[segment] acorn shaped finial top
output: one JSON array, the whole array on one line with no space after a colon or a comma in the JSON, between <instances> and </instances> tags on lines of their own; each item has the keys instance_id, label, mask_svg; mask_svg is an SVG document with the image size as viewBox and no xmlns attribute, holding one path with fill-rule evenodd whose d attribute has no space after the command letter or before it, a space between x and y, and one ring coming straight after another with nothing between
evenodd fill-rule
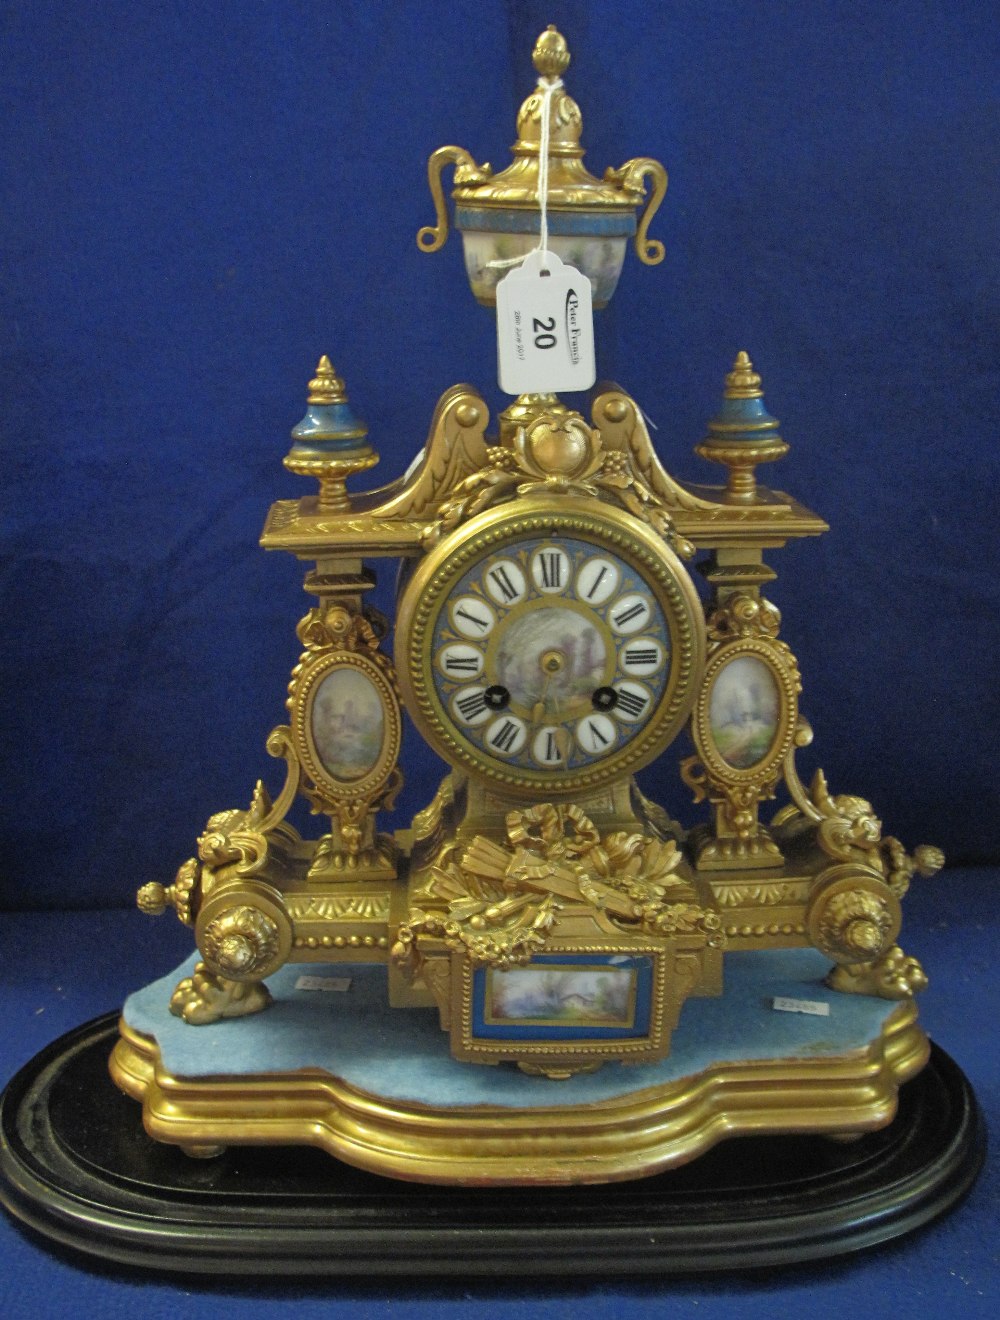
<instances>
[{"instance_id":1,"label":"acorn shaped finial top","mask_svg":"<svg viewBox=\"0 0 1000 1320\"><path fill-rule=\"evenodd\" d=\"M737 353L732 370L725 378L724 398L732 399L762 398L761 376L755 372L748 353L742 350Z\"/></svg>"},{"instance_id":2,"label":"acorn shaped finial top","mask_svg":"<svg viewBox=\"0 0 1000 1320\"><path fill-rule=\"evenodd\" d=\"M336 373L328 356L324 354L320 357L315 376L309 381L307 401L310 404L332 404L346 401L347 397L344 382Z\"/></svg>"},{"instance_id":3,"label":"acorn shaped finial top","mask_svg":"<svg viewBox=\"0 0 1000 1320\"><path fill-rule=\"evenodd\" d=\"M570 56L565 39L554 25L549 25L547 29L538 37L532 55L533 64L540 76L549 79L560 78L570 62Z\"/></svg>"}]
</instances>

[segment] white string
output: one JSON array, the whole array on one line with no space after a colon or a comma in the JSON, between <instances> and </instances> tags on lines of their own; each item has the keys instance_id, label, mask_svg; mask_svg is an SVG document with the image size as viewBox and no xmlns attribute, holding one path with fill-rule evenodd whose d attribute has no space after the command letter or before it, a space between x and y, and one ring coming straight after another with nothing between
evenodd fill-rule
<instances>
[{"instance_id":1,"label":"white string","mask_svg":"<svg viewBox=\"0 0 1000 1320\"><path fill-rule=\"evenodd\" d=\"M539 84L542 88L541 126L539 172L540 234L539 250L544 254L548 252L548 222L547 213L549 178L550 122L551 99L554 92L563 85L561 79L555 78L546 80L539 78Z\"/></svg>"},{"instance_id":2,"label":"white string","mask_svg":"<svg viewBox=\"0 0 1000 1320\"><path fill-rule=\"evenodd\" d=\"M488 267L496 269L509 268L520 264L533 252L541 252L544 256L548 251L548 219L547 214L549 179L550 115L552 95L564 84L559 77L548 79L540 77L537 83L542 92L541 111L541 130L539 150L538 188L540 212L539 243L527 253L513 258L493 260L487 263Z\"/></svg>"}]
</instances>

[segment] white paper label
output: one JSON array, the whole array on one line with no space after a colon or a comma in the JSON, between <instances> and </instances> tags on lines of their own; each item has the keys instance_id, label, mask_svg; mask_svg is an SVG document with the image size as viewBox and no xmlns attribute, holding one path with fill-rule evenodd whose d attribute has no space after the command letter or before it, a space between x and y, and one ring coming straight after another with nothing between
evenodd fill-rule
<instances>
[{"instance_id":1,"label":"white paper label","mask_svg":"<svg viewBox=\"0 0 1000 1320\"><path fill-rule=\"evenodd\" d=\"M788 997L774 997L772 1003L775 1010L780 1011L807 1014L821 1016L830 1016L830 1004L822 1001L812 1001Z\"/></svg>"},{"instance_id":2,"label":"white paper label","mask_svg":"<svg viewBox=\"0 0 1000 1320\"><path fill-rule=\"evenodd\" d=\"M300 990L335 992L344 992L349 989L351 982L351 977L328 977L306 974L298 977L295 983L295 989Z\"/></svg>"},{"instance_id":3,"label":"white paper label","mask_svg":"<svg viewBox=\"0 0 1000 1320\"><path fill-rule=\"evenodd\" d=\"M508 394L588 390L596 378L592 308L592 292L589 279L550 251L532 253L497 284L496 294L499 385Z\"/></svg>"}]
</instances>

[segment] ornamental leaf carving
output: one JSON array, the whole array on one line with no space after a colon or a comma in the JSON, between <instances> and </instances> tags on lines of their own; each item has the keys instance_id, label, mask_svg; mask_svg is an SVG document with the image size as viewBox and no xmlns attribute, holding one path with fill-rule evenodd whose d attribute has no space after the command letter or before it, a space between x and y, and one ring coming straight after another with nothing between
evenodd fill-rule
<instances>
[{"instance_id":1,"label":"ornamental leaf carving","mask_svg":"<svg viewBox=\"0 0 1000 1320\"><path fill-rule=\"evenodd\" d=\"M668 510L722 511L719 505L694 495L667 473L657 455L640 409L627 394L613 386L594 400L592 419L601 433L605 449L619 451L625 455L634 474L650 493Z\"/></svg>"},{"instance_id":2,"label":"ornamental leaf carving","mask_svg":"<svg viewBox=\"0 0 1000 1320\"><path fill-rule=\"evenodd\" d=\"M904 896L914 873L930 878L945 865L944 852L932 845L919 845L910 855L899 840L889 836L882 838L882 823L867 800L856 795L831 794L823 771L818 768L807 791L799 777L795 764L795 748L808 746L812 740L812 730L806 721L800 718L793 743L784 761L784 778L793 801L774 816L771 829L786 837L793 837L813 828L819 846L835 861L858 863L873 869L882 876L896 897Z\"/></svg>"},{"instance_id":3,"label":"ornamental leaf carving","mask_svg":"<svg viewBox=\"0 0 1000 1320\"><path fill-rule=\"evenodd\" d=\"M397 482L364 496L363 503L369 519L418 519L433 515L441 504L470 476L481 470L487 461L485 430L489 420L489 411L483 398L470 386L458 385L452 387L441 396L431 423L426 444L408 473ZM362 508L362 500L354 500L355 509Z\"/></svg>"},{"instance_id":4,"label":"ornamental leaf carving","mask_svg":"<svg viewBox=\"0 0 1000 1320\"><path fill-rule=\"evenodd\" d=\"M723 941L719 913L701 906L691 882L675 874L682 859L677 843L618 830L603 837L579 806L544 803L507 814L505 846L477 835L457 861L453 849L440 865L431 868L429 879L416 896L409 920L400 929L392 957L411 974L420 963L420 940L427 938L442 940L450 949L463 950L473 961L502 969L527 962L542 949L562 910L583 905L599 910L624 931L638 929L661 936L698 935L706 946L720 947Z\"/></svg>"},{"instance_id":5,"label":"ornamental leaf carving","mask_svg":"<svg viewBox=\"0 0 1000 1320\"><path fill-rule=\"evenodd\" d=\"M781 616L777 608L764 598L745 592L737 592L709 612L706 623L709 640L719 643L749 637L776 638L780 629ZM782 646L782 654L790 661L795 660L789 648Z\"/></svg>"}]
</instances>

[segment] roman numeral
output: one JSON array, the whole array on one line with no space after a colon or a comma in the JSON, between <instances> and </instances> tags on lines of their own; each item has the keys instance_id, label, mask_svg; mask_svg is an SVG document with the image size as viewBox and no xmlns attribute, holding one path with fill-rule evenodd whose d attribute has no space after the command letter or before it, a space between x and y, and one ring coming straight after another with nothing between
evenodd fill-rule
<instances>
[{"instance_id":1,"label":"roman numeral","mask_svg":"<svg viewBox=\"0 0 1000 1320\"><path fill-rule=\"evenodd\" d=\"M594 721L588 721L587 726L591 734L593 748L597 749L602 746L607 746L611 740L603 734Z\"/></svg>"},{"instance_id":2,"label":"roman numeral","mask_svg":"<svg viewBox=\"0 0 1000 1320\"><path fill-rule=\"evenodd\" d=\"M626 664L639 665L656 664L658 652L655 647L628 647L623 654L623 659Z\"/></svg>"},{"instance_id":3,"label":"roman numeral","mask_svg":"<svg viewBox=\"0 0 1000 1320\"><path fill-rule=\"evenodd\" d=\"M444 665L446 670L458 672L469 672L476 673L479 661L477 657L461 657L450 655L445 658Z\"/></svg>"},{"instance_id":4,"label":"roman numeral","mask_svg":"<svg viewBox=\"0 0 1000 1320\"><path fill-rule=\"evenodd\" d=\"M514 600L517 596L518 592L506 569L502 565L489 570L489 575L494 581L506 601Z\"/></svg>"},{"instance_id":5,"label":"roman numeral","mask_svg":"<svg viewBox=\"0 0 1000 1320\"><path fill-rule=\"evenodd\" d=\"M543 759L546 761L559 761L560 755L556 739L554 732L550 731L546 734L545 751Z\"/></svg>"},{"instance_id":6,"label":"roman numeral","mask_svg":"<svg viewBox=\"0 0 1000 1320\"><path fill-rule=\"evenodd\" d=\"M613 617L614 622L617 627L622 627L633 619L645 613L647 609L645 602L638 602Z\"/></svg>"},{"instance_id":7,"label":"roman numeral","mask_svg":"<svg viewBox=\"0 0 1000 1320\"><path fill-rule=\"evenodd\" d=\"M542 583L544 588L561 588L562 568L563 559L560 552L556 551L541 552L540 557Z\"/></svg>"},{"instance_id":8,"label":"roman numeral","mask_svg":"<svg viewBox=\"0 0 1000 1320\"><path fill-rule=\"evenodd\" d=\"M489 618L485 619L472 613L463 607L459 607L455 611L456 616L462 617L470 622L484 631L489 630Z\"/></svg>"},{"instance_id":9,"label":"roman numeral","mask_svg":"<svg viewBox=\"0 0 1000 1320\"><path fill-rule=\"evenodd\" d=\"M602 580L606 575L608 570L606 566L602 566L590 590L586 594L586 599L591 599L598 588Z\"/></svg>"},{"instance_id":10,"label":"roman numeral","mask_svg":"<svg viewBox=\"0 0 1000 1320\"><path fill-rule=\"evenodd\" d=\"M462 715L467 721L471 721L477 716L486 710L485 694L481 692L475 692L456 700L456 706Z\"/></svg>"},{"instance_id":11,"label":"roman numeral","mask_svg":"<svg viewBox=\"0 0 1000 1320\"><path fill-rule=\"evenodd\" d=\"M617 691L618 698L617 709L634 718L638 718L644 710L648 702L648 697L620 687Z\"/></svg>"},{"instance_id":12,"label":"roman numeral","mask_svg":"<svg viewBox=\"0 0 1000 1320\"><path fill-rule=\"evenodd\" d=\"M512 720L505 720L503 724L489 740L491 745L503 752L509 752L517 736L518 727Z\"/></svg>"}]
</instances>

